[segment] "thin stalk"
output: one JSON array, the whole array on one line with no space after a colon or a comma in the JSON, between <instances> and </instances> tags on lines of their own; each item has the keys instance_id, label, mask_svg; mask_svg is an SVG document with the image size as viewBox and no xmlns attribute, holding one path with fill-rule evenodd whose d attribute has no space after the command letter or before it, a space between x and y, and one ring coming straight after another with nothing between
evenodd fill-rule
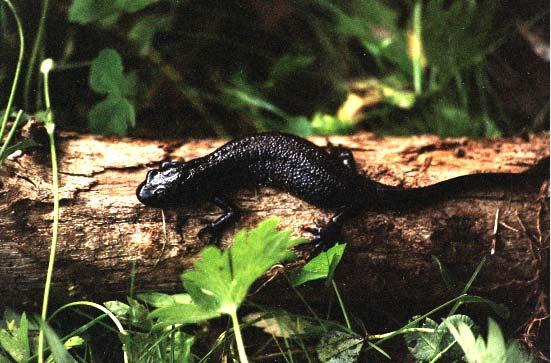
<instances>
[{"instance_id":1,"label":"thin stalk","mask_svg":"<svg viewBox=\"0 0 551 363\"><path fill-rule=\"evenodd\" d=\"M444 356L457 342L455 339L453 342L449 344L446 348L439 352L429 363L434 363L436 362Z\"/></svg>"},{"instance_id":2,"label":"thin stalk","mask_svg":"<svg viewBox=\"0 0 551 363\"><path fill-rule=\"evenodd\" d=\"M345 320L347 327L347 328L351 330L351 326L348 315L343 302L341 296L335 283L334 280L331 280L331 282L338 300L339 304Z\"/></svg>"},{"instance_id":3,"label":"thin stalk","mask_svg":"<svg viewBox=\"0 0 551 363\"><path fill-rule=\"evenodd\" d=\"M37 34L35 38L32 50L27 69L24 86L24 105L25 109L29 110L29 99L30 87L35 66L36 60L40 47L43 36L48 8L49 0L43 0L41 14L38 27Z\"/></svg>"},{"instance_id":4,"label":"thin stalk","mask_svg":"<svg viewBox=\"0 0 551 363\"><path fill-rule=\"evenodd\" d=\"M419 0L415 2L413 9L413 35L414 43L412 51L413 74L414 88L414 92L418 95L422 93L423 60L422 31L422 25L421 21L422 15L422 1Z\"/></svg>"},{"instance_id":5,"label":"thin stalk","mask_svg":"<svg viewBox=\"0 0 551 363\"><path fill-rule=\"evenodd\" d=\"M55 70L54 68L51 72L56 72L67 71L80 68L86 67L90 67L93 62L91 61L81 61L83 62L79 62L60 64L56 64Z\"/></svg>"},{"instance_id":6,"label":"thin stalk","mask_svg":"<svg viewBox=\"0 0 551 363\"><path fill-rule=\"evenodd\" d=\"M236 343L240 360L241 363L248 363L248 360L245 349L241 333L238 319L236 310L235 312L234 310L230 315L231 316Z\"/></svg>"},{"instance_id":7,"label":"thin stalk","mask_svg":"<svg viewBox=\"0 0 551 363\"><path fill-rule=\"evenodd\" d=\"M368 335L368 340L376 340L386 338L390 336L394 336L398 331L398 334L404 334L413 332L428 333L433 333L437 330L429 328L407 328L405 329L399 329L396 331L394 331L387 333L372 335Z\"/></svg>"},{"instance_id":8,"label":"thin stalk","mask_svg":"<svg viewBox=\"0 0 551 363\"><path fill-rule=\"evenodd\" d=\"M0 166L2 165L3 161L5 158L3 156L13 136L21 118L23 111L24 110L19 110L19 111L16 116L15 120L9 132L0 149Z\"/></svg>"},{"instance_id":9,"label":"thin stalk","mask_svg":"<svg viewBox=\"0 0 551 363\"><path fill-rule=\"evenodd\" d=\"M57 158L54 133L55 129L55 125L52 113L48 86L49 88L48 75L51 68L54 63L50 60L46 67L46 60L43 65L44 87L45 101L47 109L47 113L45 123L45 127L49 137L52 176L53 212L53 232L45 285L43 299L41 315L42 320L46 321L51 283L52 278L58 239L58 231L60 211L59 210L59 184L58 177ZM44 333L42 327L39 332L38 343L38 363L44 363Z\"/></svg>"},{"instance_id":10,"label":"thin stalk","mask_svg":"<svg viewBox=\"0 0 551 363\"><path fill-rule=\"evenodd\" d=\"M19 49L19 54L13 81L8 101L2 122L0 126L0 140L2 140L7 122L13 102L16 90L22 64L23 60L25 44L24 39L23 29L19 18L15 9L10 0L4 0L8 7L12 13L15 19L18 31L20 48Z\"/></svg>"},{"instance_id":11,"label":"thin stalk","mask_svg":"<svg viewBox=\"0 0 551 363\"><path fill-rule=\"evenodd\" d=\"M58 178L57 159L54 136L53 132L48 132L50 144L50 151L52 167L52 191L54 200L53 221L53 233L48 266L45 285L42 308L41 317L45 321L47 317L47 313L50 289L53 272L55 258L58 238L59 213L59 187ZM44 339L43 330L40 329L38 344L38 352L39 354L38 359L39 363L43 363L43 349Z\"/></svg>"},{"instance_id":12,"label":"thin stalk","mask_svg":"<svg viewBox=\"0 0 551 363\"><path fill-rule=\"evenodd\" d=\"M467 294L463 294L451 300L450 300L443 304L433 309L427 313L423 315L418 317L407 324L401 328L395 331L384 334L379 335L380 339L374 344L379 345L385 341L397 335L401 334L403 330L409 329L420 321L442 309L451 304L464 299ZM369 336L367 340L372 340L374 336ZM368 350L372 348L368 348Z\"/></svg>"},{"instance_id":13,"label":"thin stalk","mask_svg":"<svg viewBox=\"0 0 551 363\"><path fill-rule=\"evenodd\" d=\"M292 283L288 276L284 273L283 274L284 278L286 279L290 286L302 302L317 321L324 331L326 333L327 329L325 325L313 309L306 301L305 299L295 286L294 287Z\"/></svg>"},{"instance_id":14,"label":"thin stalk","mask_svg":"<svg viewBox=\"0 0 551 363\"><path fill-rule=\"evenodd\" d=\"M462 294L463 296L466 295L471 286L480 272L486 261L486 257L484 256L481 261L477 266L475 270L463 289ZM455 313L461 305L462 304L462 300L458 300L454 305L450 311L448 315L449 316L451 316L455 314Z\"/></svg>"}]
</instances>

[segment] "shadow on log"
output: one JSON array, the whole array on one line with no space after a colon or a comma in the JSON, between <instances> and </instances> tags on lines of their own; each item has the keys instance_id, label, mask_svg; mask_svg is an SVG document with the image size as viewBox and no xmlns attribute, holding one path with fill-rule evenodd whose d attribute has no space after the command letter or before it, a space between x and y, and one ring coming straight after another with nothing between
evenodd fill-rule
<instances>
[{"instance_id":1,"label":"shadow on log","mask_svg":"<svg viewBox=\"0 0 551 363\"><path fill-rule=\"evenodd\" d=\"M461 280L466 281L484 255L489 258L472 291L521 311L530 311L548 282L549 222L548 175L541 175L524 184L501 188L468 190L451 199L401 212L363 213L346 222L344 240L349 244L337 277L348 305L381 306L399 310L407 306L432 307L451 297L431 259L434 255ZM56 304L78 299L101 301L114 298L124 299L129 290L132 261L136 263L136 290L181 290L180 274L192 265L203 245L195 236L205 220L215 218L220 212L210 204L191 210L166 213L167 235L163 232L161 212L141 205L135 198L135 187L143 180L146 170L164 160L185 160L204 155L222 144L222 140L201 140L184 143L111 138L63 133L59 137L62 206L60 234L52 297ZM423 186L461 175L482 172L523 172L550 153L547 135L533 135L529 140L519 139L491 140L445 139L429 136L402 138L379 138L366 133L348 137L331 137L330 142L353 148L359 169L372 178L383 183L405 187ZM36 308L41 302L51 236L50 162L44 153L34 152L9 159L0 172L0 306ZM227 245L238 228L250 227L271 214L280 216L283 227L292 228L296 235L309 236L302 229L317 219L327 220L332 211L319 210L296 198L267 188L237 194L235 203L244 211L242 220L224 235L222 245ZM281 280L255 295L255 299L286 304L296 301L296 297ZM325 303L327 298L315 285L302 291L311 303ZM307 258L310 248L300 247L298 266ZM314 137L314 142L325 146L326 139ZM274 269L270 274L278 275L281 270Z\"/></svg>"}]
</instances>

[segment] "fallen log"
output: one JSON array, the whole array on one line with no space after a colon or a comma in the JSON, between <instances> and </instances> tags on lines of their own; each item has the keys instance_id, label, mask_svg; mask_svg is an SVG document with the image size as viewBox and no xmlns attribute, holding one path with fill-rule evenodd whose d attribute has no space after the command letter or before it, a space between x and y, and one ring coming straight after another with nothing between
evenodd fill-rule
<instances>
[{"instance_id":1,"label":"fallen log","mask_svg":"<svg viewBox=\"0 0 551 363\"><path fill-rule=\"evenodd\" d=\"M476 292L520 310L532 308L548 278L549 214L548 175L541 175L522 185L474 189L450 199L403 211L363 212L345 223L343 236L349 247L339 269L338 280L347 303L428 306L449 296L432 261L434 255L460 279L467 280L484 255L489 260L476 282ZM161 211L140 205L135 196L135 188L143 180L146 170L164 160L185 160L204 155L222 144L223 140L165 141L142 140L62 133L58 137L62 205L59 243L54 275L52 298L56 304L78 299L103 300L124 297L129 291L132 266L135 262L135 290L181 290L180 274L191 266L204 244L195 237L205 218L214 218L221 212L209 204L193 209L166 213L166 236L163 227ZM378 138L371 134L362 133L347 137L329 137L330 142L352 148L360 170L370 177L386 184L414 187L426 185L461 175L482 172L523 172L550 153L548 135L533 135L526 139L519 138L494 140L442 139L432 136ZM0 305L36 308L41 302L51 238L52 206L50 163L46 152L35 151L10 158L0 171ZM282 227L292 228L296 235L310 236L303 229L316 220L328 220L332 211L320 210L292 196L266 187L236 195L236 203L243 212L243 219L223 235L222 245L226 247L237 229L251 227L267 216L280 215ZM293 299L291 292L281 291L280 285L260 293L258 299ZM310 302L324 302L327 298L312 290L306 293ZM300 247L298 264L305 262L311 248ZM328 140L317 137L314 142L324 146Z\"/></svg>"}]
</instances>

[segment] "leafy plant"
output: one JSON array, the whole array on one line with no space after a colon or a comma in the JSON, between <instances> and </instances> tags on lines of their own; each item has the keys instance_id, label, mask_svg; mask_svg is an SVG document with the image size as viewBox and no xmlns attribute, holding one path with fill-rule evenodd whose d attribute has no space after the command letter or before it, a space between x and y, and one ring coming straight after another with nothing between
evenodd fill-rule
<instances>
[{"instance_id":1,"label":"leafy plant","mask_svg":"<svg viewBox=\"0 0 551 363\"><path fill-rule=\"evenodd\" d=\"M291 281L293 286L298 286L310 281L324 278L328 278L328 280L332 280L334 272L341 259L347 244L339 244L337 243L328 250L320 253L312 259L305 265L294 275Z\"/></svg>"},{"instance_id":2,"label":"leafy plant","mask_svg":"<svg viewBox=\"0 0 551 363\"><path fill-rule=\"evenodd\" d=\"M534 359L521 350L518 344L514 343L507 344L499 327L492 319L488 319L488 333L486 341L482 336L476 337L470 325L462 321L446 322L448 329L463 350L465 355L465 360L469 363L487 362L496 363L527 363L534 362Z\"/></svg>"},{"instance_id":3,"label":"leafy plant","mask_svg":"<svg viewBox=\"0 0 551 363\"><path fill-rule=\"evenodd\" d=\"M471 327L475 327L474 321L467 316L458 314L446 317L440 324L429 318L426 319L415 327L420 329L411 331L405 334L404 338L412 355L419 362L433 362L439 359L446 358L446 360L453 361L462 358L462 352L455 343L456 342L448 328L448 324L454 324L461 322Z\"/></svg>"},{"instance_id":4,"label":"leafy plant","mask_svg":"<svg viewBox=\"0 0 551 363\"><path fill-rule=\"evenodd\" d=\"M241 336L237 315L237 311L244 299L248 290L254 281L260 277L274 264L288 260L295 256L288 249L305 241L302 239L290 238L291 230L277 231L278 218L271 218L262 222L255 228L249 231L242 230L235 235L231 248L223 251L216 247L210 245L201 251L200 260L194 263L194 269L183 274L182 279L186 290L191 298L191 303L179 304L160 308L151 312L150 317L156 319L160 327L170 325L195 323L226 314L231 317L240 358L242 362L246 362L247 358Z\"/></svg>"},{"instance_id":5,"label":"leafy plant","mask_svg":"<svg viewBox=\"0 0 551 363\"><path fill-rule=\"evenodd\" d=\"M25 39L21 22L16 10L10 0L3 0L12 14L16 22L19 42L19 50L17 63L14 76L12 82L10 93L6 107L2 113L2 117L0 125L0 142L2 142L0 149L0 166L1 166L6 157L13 152L29 147L29 144L24 144L20 143L10 146L11 140L19 124L23 111L19 110L12 126L6 138L4 140L4 133L7 126L7 122L10 114L16 91L23 60L25 47Z\"/></svg>"},{"instance_id":6,"label":"leafy plant","mask_svg":"<svg viewBox=\"0 0 551 363\"><path fill-rule=\"evenodd\" d=\"M105 0L73 0L73 1L69 9L69 21L81 24L86 24L94 22L98 22L103 25L108 25L114 23L122 13L131 13L136 12L150 5L159 1L160 0L117 0L113 1Z\"/></svg>"},{"instance_id":7,"label":"leafy plant","mask_svg":"<svg viewBox=\"0 0 551 363\"><path fill-rule=\"evenodd\" d=\"M123 75L123 66L121 57L114 49L103 49L98 56L93 62L90 70L89 83L90 87L96 92L102 94L106 94L107 98L95 105L90 111L88 115L89 129L94 132L108 134L126 135L130 127L135 127L136 119L134 106L127 97L131 96L133 91L129 84L130 77Z\"/></svg>"},{"instance_id":8,"label":"leafy plant","mask_svg":"<svg viewBox=\"0 0 551 363\"><path fill-rule=\"evenodd\" d=\"M357 362L359 355L363 345L363 339L357 335L340 331L331 331L324 334L316 348L320 362L335 363L350 363Z\"/></svg>"},{"instance_id":9,"label":"leafy plant","mask_svg":"<svg viewBox=\"0 0 551 363\"><path fill-rule=\"evenodd\" d=\"M25 313L23 313L17 323L15 320L8 321L7 324L6 329L0 329L0 344L5 351L17 362L25 362L30 359L31 353L28 335L28 321Z\"/></svg>"}]
</instances>

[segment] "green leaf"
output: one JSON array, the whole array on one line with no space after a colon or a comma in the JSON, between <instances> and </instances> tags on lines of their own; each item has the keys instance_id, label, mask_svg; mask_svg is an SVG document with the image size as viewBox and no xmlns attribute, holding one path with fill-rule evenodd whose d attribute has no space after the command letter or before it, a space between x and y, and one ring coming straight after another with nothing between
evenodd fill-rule
<instances>
[{"instance_id":1,"label":"green leaf","mask_svg":"<svg viewBox=\"0 0 551 363\"><path fill-rule=\"evenodd\" d=\"M352 0L346 12L334 6L329 6L333 12L337 22L337 31L342 34L348 35L357 38L365 49L375 57L381 63L384 61L392 63L399 68L402 73L410 75L412 71L411 63L408 56L407 51L405 32L398 28L398 16L397 11L382 1L378 0Z\"/></svg>"},{"instance_id":2,"label":"green leaf","mask_svg":"<svg viewBox=\"0 0 551 363\"><path fill-rule=\"evenodd\" d=\"M410 91L402 90L382 85L381 84L381 94L384 102L402 109L410 109L414 106L416 99L415 93Z\"/></svg>"},{"instance_id":3,"label":"green leaf","mask_svg":"<svg viewBox=\"0 0 551 363\"><path fill-rule=\"evenodd\" d=\"M350 133L353 129L353 125L351 121L345 120L341 120L334 116L320 113L316 113L313 117L312 122L312 129L315 134L320 135L324 135L343 134Z\"/></svg>"},{"instance_id":4,"label":"green leaf","mask_svg":"<svg viewBox=\"0 0 551 363\"><path fill-rule=\"evenodd\" d=\"M476 337L470 326L463 321L455 322L446 322L447 327L462 349L465 355L465 360L469 363L487 362L506 363L529 363L534 361L533 357L525 354L515 343L507 344L499 327L491 318L488 322L488 337L486 342L482 336Z\"/></svg>"},{"instance_id":5,"label":"green leaf","mask_svg":"<svg viewBox=\"0 0 551 363\"><path fill-rule=\"evenodd\" d=\"M202 250L199 260L195 262L192 270L183 273L182 278L184 286L194 302L190 304L178 304L158 309L151 313L150 317L158 319L159 325L194 323L224 314L234 314L244 299L250 286L273 265L296 257L288 249L306 241L304 239L290 238L291 230L277 231L276 227L279 221L277 218L269 218L258 224L256 228L249 231L242 230L237 233L230 248L223 251L214 246L208 246Z\"/></svg>"},{"instance_id":6,"label":"green leaf","mask_svg":"<svg viewBox=\"0 0 551 363\"><path fill-rule=\"evenodd\" d=\"M137 300L132 298L128 297L128 301L129 303L130 309L128 313L129 320L132 326L135 326L147 331L151 328L152 323L148 316L149 311L146 307Z\"/></svg>"},{"instance_id":7,"label":"green leaf","mask_svg":"<svg viewBox=\"0 0 551 363\"><path fill-rule=\"evenodd\" d=\"M363 340L357 336L348 333L337 331L329 331L321 338L320 342L316 348L320 362L325 363L325 362L332 363L352 363L357 362L358 357L363 344Z\"/></svg>"},{"instance_id":8,"label":"green leaf","mask_svg":"<svg viewBox=\"0 0 551 363\"><path fill-rule=\"evenodd\" d=\"M191 324L196 323L220 316L220 312L213 309L206 309L194 303L189 304L178 304L171 306L157 309L150 313L149 317L153 319L157 319L158 321L157 327L160 327L177 324Z\"/></svg>"},{"instance_id":9,"label":"green leaf","mask_svg":"<svg viewBox=\"0 0 551 363\"><path fill-rule=\"evenodd\" d=\"M143 90L143 84L140 80L138 75L136 71L129 71L124 77L121 86L121 92L123 97L130 100L134 100L138 97L139 92Z\"/></svg>"},{"instance_id":10,"label":"green leaf","mask_svg":"<svg viewBox=\"0 0 551 363\"><path fill-rule=\"evenodd\" d=\"M442 334L437 331L438 327L438 323L427 317L420 327L428 329L434 329L435 333L415 332L409 332L403 335L411 354L419 361L428 361L435 357L434 356L440 352L440 343L442 339Z\"/></svg>"},{"instance_id":11,"label":"green leaf","mask_svg":"<svg viewBox=\"0 0 551 363\"><path fill-rule=\"evenodd\" d=\"M319 254L310 261L292 278L291 282L293 286L298 286L310 281L325 278L329 276L331 271L330 267L337 264L343 255L346 244L336 244L328 250Z\"/></svg>"},{"instance_id":12,"label":"green leaf","mask_svg":"<svg viewBox=\"0 0 551 363\"><path fill-rule=\"evenodd\" d=\"M87 24L113 15L119 12L113 1L109 0L73 0L73 1L69 9L69 14L68 18L70 22L82 24Z\"/></svg>"},{"instance_id":13,"label":"green leaf","mask_svg":"<svg viewBox=\"0 0 551 363\"><path fill-rule=\"evenodd\" d=\"M97 58L93 61L90 69L89 82L90 87L96 92L102 94L107 94L105 93L121 95L122 91L124 79L122 59L116 50L112 49L102 49Z\"/></svg>"},{"instance_id":14,"label":"green leaf","mask_svg":"<svg viewBox=\"0 0 551 363\"><path fill-rule=\"evenodd\" d=\"M140 10L151 4L158 2L158 0L117 0L113 1L109 0L73 0L73 1L69 9L69 21L72 22L82 24L82 25L94 22L98 22L102 25L107 26L114 24L122 12L132 13Z\"/></svg>"},{"instance_id":15,"label":"green leaf","mask_svg":"<svg viewBox=\"0 0 551 363\"><path fill-rule=\"evenodd\" d=\"M50 326L46 322L39 320L40 327L43 329L44 335L50 349L54 362L59 363L74 363L76 362L72 356L69 353L60 339Z\"/></svg>"},{"instance_id":16,"label":"green leaf","mask_svg":"<svg viewBox=\"0 0 551 363\"><path fill-rule=\"evenodd\" d=\"M434 359L451 344L455 341L448 329L449 324L465 323L470 327L474 326L474 322L468 316L462 315L453 315L445 319L442 323L438 324L430 318L426 318L421 325L416 327L427 329L433 329L433 332L414 331L404 334L404 338L412 355L419 361L431 361ZM447 351L444 356L448 360L460 359L463 355L460 348L453 347Z\"/></svg>"},{"instance_id":17,"label":"green leaf","mask_svg":"<svg viewBox=\"0 0 551 363\"><path fill-rule=\"evenodd\" d=\"M128 317L128 313L130 309L129 305L119 301L114 300L116 301L108 301L103 303L103 305L113 313L117 318L121 319L125 319Z\"/></svg>"},{"instance_id":18,"label":"green leaf","mask_svg":"<svg viewBox=\"0 0 551 363\"><path fill-rule=\"evenodd\" d=\"M134 106L127 100L119 96L109 95L106 99L95 105L90 111L88 115L88 124L91 131L95 133L108 134L114 134L123 136L127 134L128 128L135 126L135 115Z\"/></svg>"},{"instance_id":19,"label":"green leaf","mask_svg":"<svg viewBox=\"0 0 551 363\"><path fill-rule=\"evenodd\" d=\"M148 53L154 39L155 34L160 31L164 31L168 30L172 21L172 16L164 15L151 15L149 16L145 16L135 23L127 35L129 39L139 44L141 54L143 55Z\"/></svg>"},{"instance_id":20,"label":"green leaf","mask_svg":"<svg viewBox=\"0 0 551 363\"><path fill-rule=\"evenodd\" d=\"M65 341L64 345L67 350L83 345L85 343L84 339L79 336L74 336L72 337L71 337Z\"/></svg>"},{"instance_id":21,"label":"green leaf","mask_svg":"<svg viewBox=\"0 0 551 363\"><path fill-rule=\"evenodd\" d=\"M30 357L30 349L28 335L28 321L24 312L19 320L19 324L16 324L15 320L7 322L7 330L3 329L0 329L0 344L5 351L17 362L26 362Z\"/></svg>"},{"instance_id":22,"label":"green leaf","mask_svg":"<svg viewBox=\"0 0 551 363\"><path fill-rule=\"evenodd\" d=\"M286 79L291 76L295 73L311 65L314 61L316 57L304 55L295 55L285 54L281 57L273 64L269 79L270 79L270 83L275 83Z\"/></svg>"},{"instance_id":23,"label":"green leaf","mask_svg":"<svg viewBox=\"0 0 551 363\"><path fill-rule=\"evenodd\" d=\"M235 235L232 247L228 250L222 251L214 246L210 246L204 249L199 260L194 265L194 270L186 272L182 275L184 285L195 302L201 304L207 308L214 299L219 312L229 314L235 311L244 299L249 288L255 280L259 278L273 265L296 257L288 249L306 240L290 238L291 230L277 231L276 227L279 221L277 218L269 218L258 224L256 228L249 231L242 230ZM205 297L209 297L209 301L205 304Z\"/></svg>"},{"instance_id":24,"label":"green leaf","mask_svg":"<svg viewBox=\"0 0 551 363\"><path fill-rule=\"evenodd\" d=\"M299 116L297 117L292 117L288 118L285 126L283 130L284 132L288 133L302 137L308 137L313 134L312 125L306 116Z\"/></svg>"},{"instance_id":25,"label":"green leaf","mask_svg":"<svg viewBox=\"0 0 551 363\"><path fill-rule=\"evenodd\" d=\"M114 2L115 6L124 11L130 13L138 11L146 7L159 1L160 0L114 0Z\"/></svg>"},{"instance_id":26,"label":"green leaf","mask_svg":"<svg viewBox=\"0 0 551 363\"><path fill-rule=\"evenodd\" d=\"M243 318L243 321L261 329L266 333L273 336L287 338L298 335L303 335L316 329L316 328L321 329L303 317L301 316L294 316L284 311L272 311L274 312L259 313L250 313Z\"/></svg>"},{"instance_id":27,"label":"green leaf","mask_svg":"<svg viewBox=\"0 0 551 363\"><path fill-rule=\"evenodd\" d=\"M157 308L166 307L172 306L176 304L188 304L192 302L190 295L183 293L171 295L157 292L149 292L147 293L140 293L136 295L138 299L153 307Z\"/></svg>"},{"instance_id":28,"label":"green leaf","mask_svg":"<svg viewBox=\"0 0 551 363\"><path fill-rule=\"evenodd\" d=\"M455 325L460 323L465 324L470 327L470 329L476 332L480 329L471 318L465 315L457 314L445 318L438 327L438 333L442 335L442 337L440 345L440 349L443 350L451 344L455 342L455 339L449 330L448 325L450 324ZM463 352L460 346L456 343L446 352L445 356L449 361L460 360L464 356Z\"/></svg>"},{"instance_id":29,"label":"green leaf","mask_svg":"<svg viewBox=\"0 0 551 363\"><path fill-rule=\"evenodd\" d=\"M481 1L477 2L461 1L449 3L444 0L432 0L427 2L423 15L423 38L428 63L438 71L439 84L444 85L454 77L456 73L466 69L482 61L494 42L500 35L496 33L493 19L495 15L496 4L492 1Z\"/></svg>"},{"instance_id":30,"label":"green leaf","mask_svg":"<svg viewBox=\"0 0 551 363\"><path fill-rule=\"evenodd\" d=\"M468 110L453 104L447 102L444 100L435 104L436 109L435 120L437 123L437 133L442 136L452 137L471 136L478 136L480 133L479 123L477 122L469 115Z\"/></svg>"},{"instance_id":31,"label":"green leaf","mask_svg":"<svg viewBox=\"0 0 551 363\"><path fill-rule=\"evenodd\" d=\"M235 98L237 102L247 106L252 107L270 112L279 117L285 119L289 116L282 110L270 102L266 100L260 95L254 93L249 90L241 88L228 88L223 89L226 94Z\"/></svg>"},{"instance_id":32,"label":"green leaf","mask_svg":"<svg viewBox=\"0 0 551 363\"><path fill-rule=\"evenodd\" d=\"M458 294L461 293L461 288L458 281L453 277L449 271L436 256L432 255L432 259L433 265L437 268L448 291Z\"/></svg>"},{"instance_id":33,"label":"green leaf","mask_svg":"<svg viewBox=\"0 0 551 363\"><path fill-rule=\"evenodd\" d=\"M493 119L488 116L481 116L481 121L484 126L484 136L490 138L498 138L502 136L503 135L501 131Z\"/></svg>"}]
</instances>

